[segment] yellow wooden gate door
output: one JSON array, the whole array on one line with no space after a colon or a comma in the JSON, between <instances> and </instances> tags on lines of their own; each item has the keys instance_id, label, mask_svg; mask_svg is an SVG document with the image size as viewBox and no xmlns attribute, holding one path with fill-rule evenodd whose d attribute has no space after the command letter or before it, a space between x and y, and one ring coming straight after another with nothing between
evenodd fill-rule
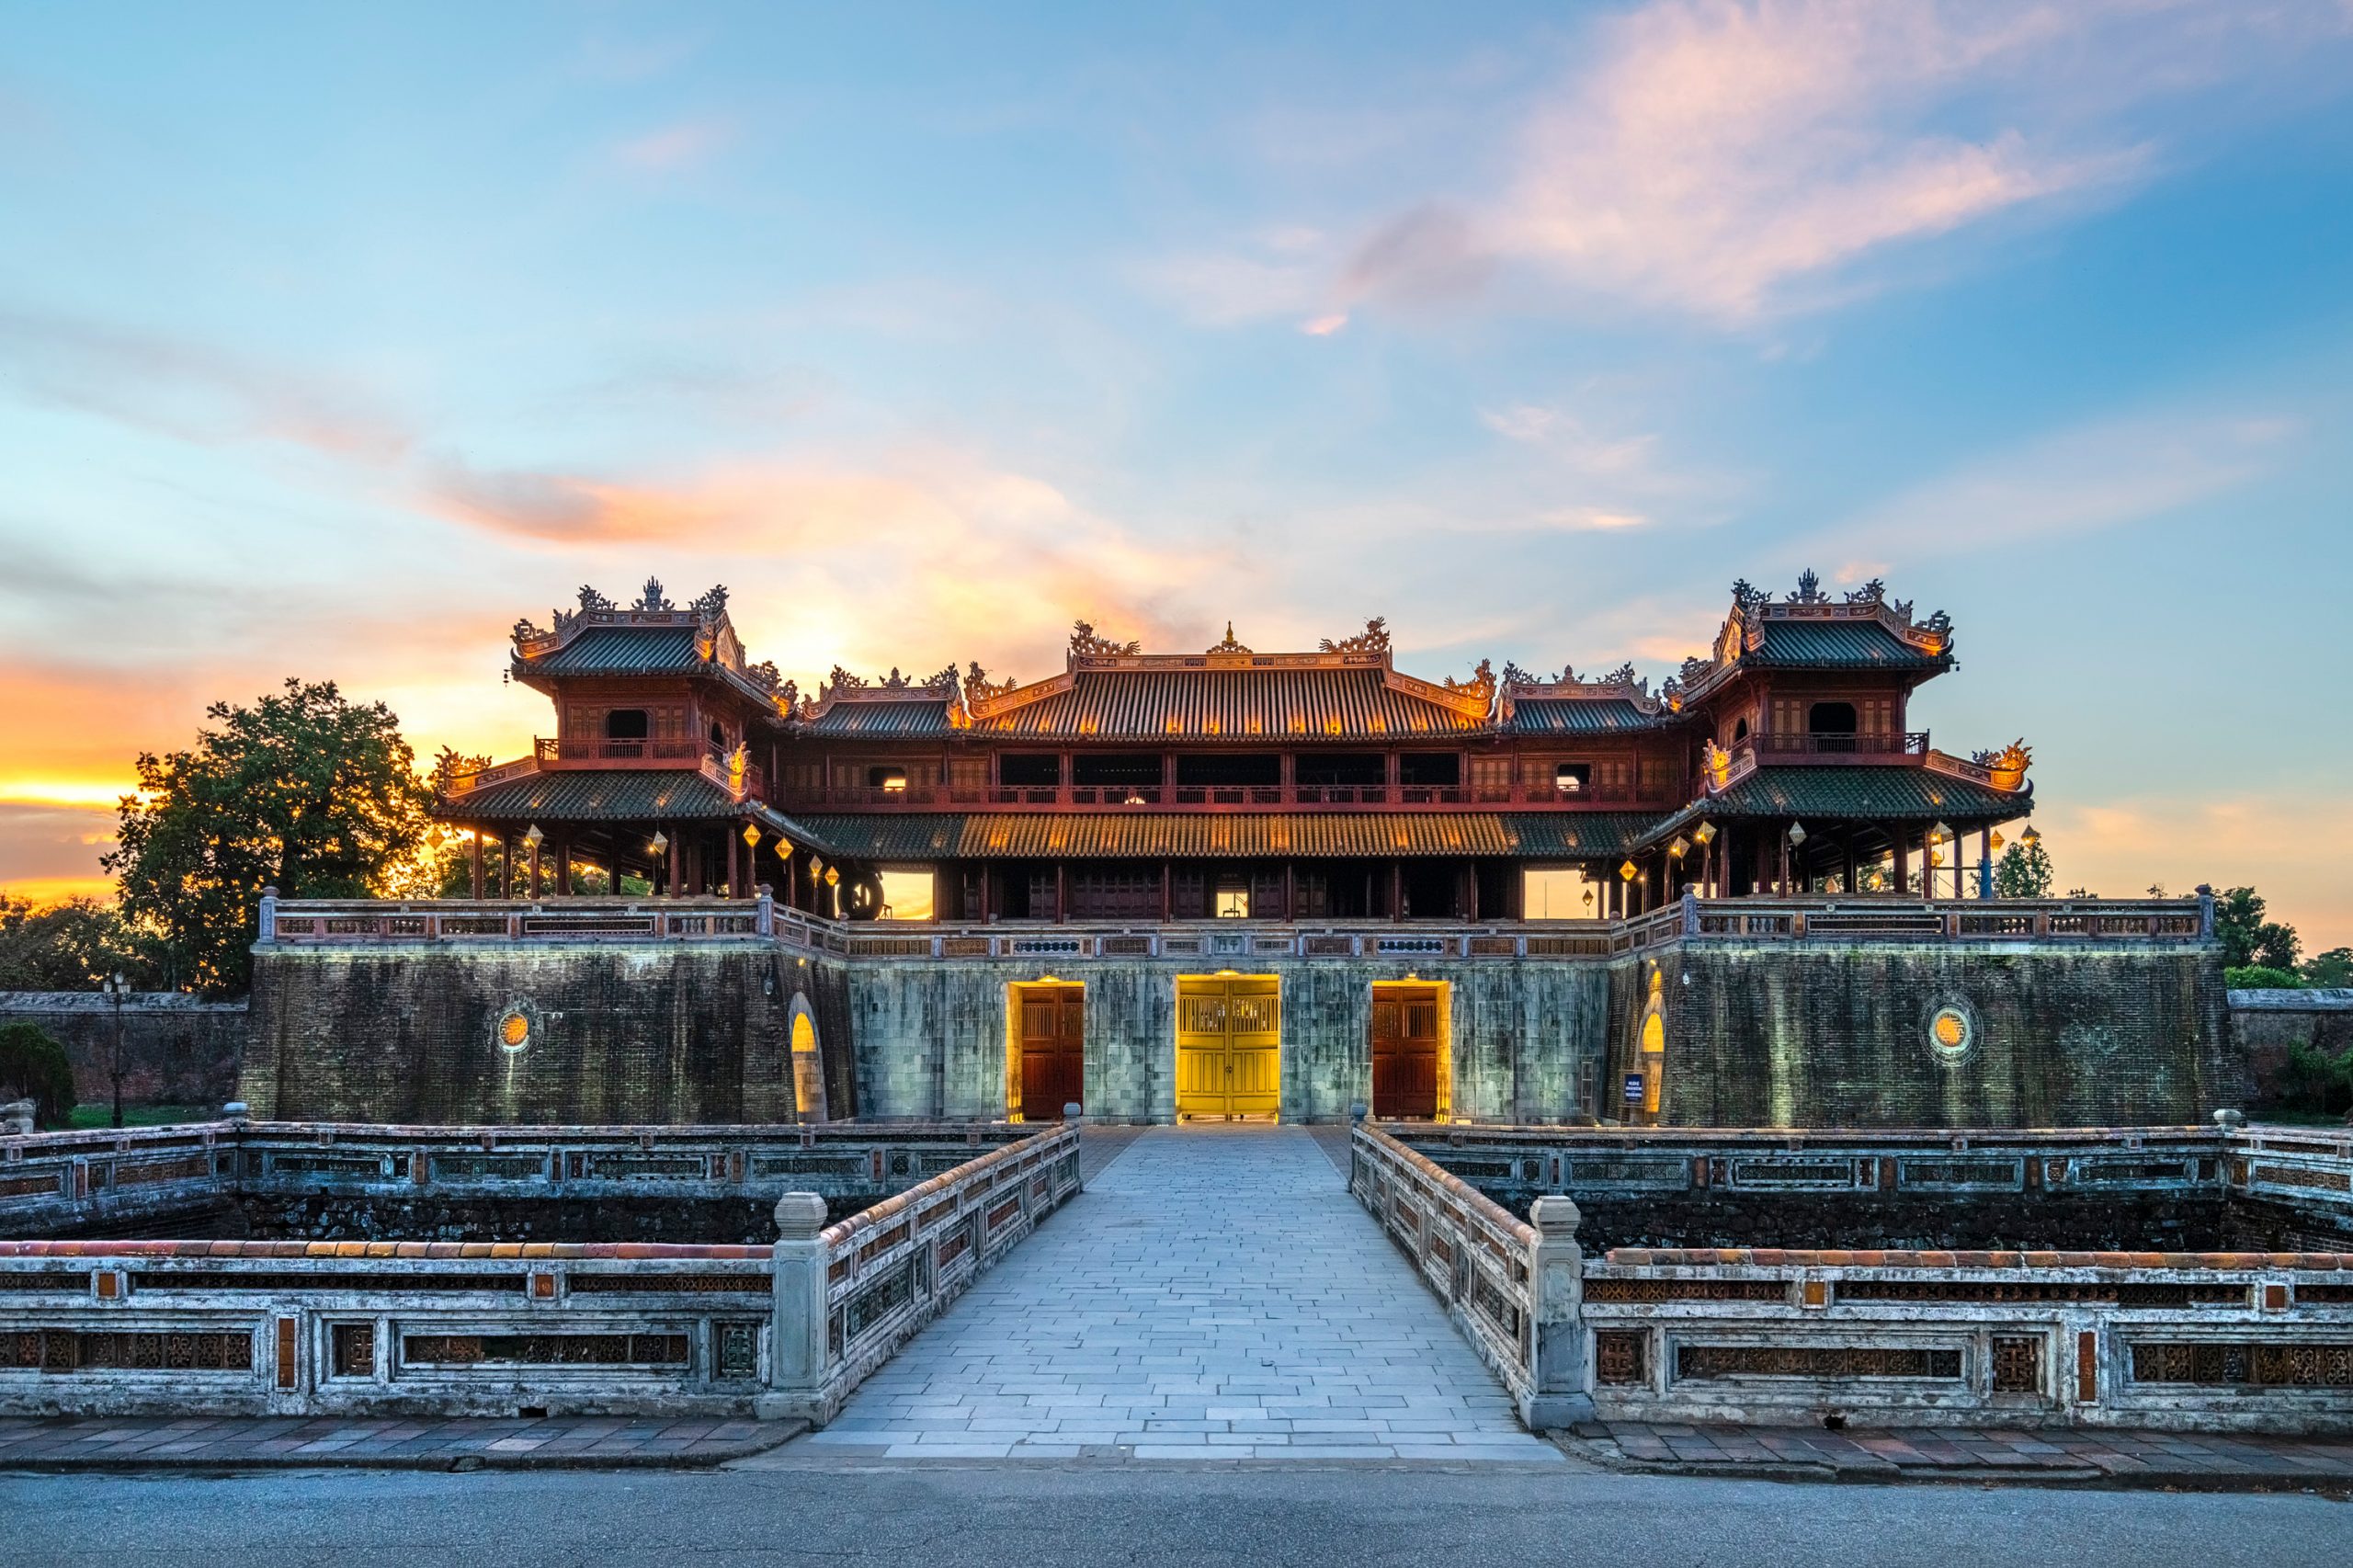
<instances>
[{"instance_id":1,"label":"yellow wooden gate door","mask_svg":"<svg viewBox=\"0 0 2353 1568\"><path fill-rule=\"evenodd\" d=\"M1180 977L1177 983L1176 1110L1180 1119L1277 1118L1279 1108L1279 981L1274 976Z\"/></svg>"}]
</instances>

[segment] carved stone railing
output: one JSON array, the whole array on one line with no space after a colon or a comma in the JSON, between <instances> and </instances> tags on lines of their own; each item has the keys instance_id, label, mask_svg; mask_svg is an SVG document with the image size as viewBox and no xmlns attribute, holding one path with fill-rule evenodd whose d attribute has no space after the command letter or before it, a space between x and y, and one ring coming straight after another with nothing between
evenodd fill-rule
<instances>
[{"instance_id":1,"label":"carved stone railing","mask_svg":"<svg viewBox=\"0 0 2353 1568\"><path fill-rule=\"evenodd\" d=\"M1079 1187L1076 1121L1040 1133L998 1124L798 1128L412 1128L228 1121L142 1133L6 1138L0 1227L18 1231L60 1218L117 1229L142 1216L104 1200L118 1187L136 1186L196 1210L224 1195L300 1198L306 1215L354 1201L407 1213L425 1197L473 1200L749 1198L786 1184L775 1244L688 1244L514 1241L25 1239L0 1241L0 1414L320 1414L722 1413L827 1419L861 1379ZM899 1189L836 1226L824 1227L829 1198L851 1200Z\"/></svg>"},{"instance_id":2,"label":"carved stone railing","mask_svg":"<svg viewBox=\"0 0 2353 1568\"><path fill-rule=\"evenodd\" d=\"M814 1195L790 1194L777 1205L780 1238L776 1251L778 1335L772 1392L763 1412L827 1422L857 1386L1051 1212L1080 1190L1079 1123L1074 1115L1059 1126L954 1168L835 1225L824 1228L824 1206Z\"/></svg>"},{"instance_id":3,"label":"carved stone railing","mask_svg":"<svg viewBox=\"0 0 2353 1568\"><path fill-rule=\"evenodd\" d=\"M1741 744L1766 757L1802 756L1810 760L1857 756L1876 759L1920 758L1930 755L1928 732L1882 733L1769 733L1754 735Z\"/></svg>"},{"instance_id":4,"label":"carved stone railing","mask_svg":"<svg viewBox=\"0 0 2353 1568\"><path fill-rule=\"evenodd\" d=\"M1577 1299L1581 1256L1575 1238L1578 1211L1567 1199L1551 1199L1539 1205L1532 1224L1518 1219L1371 1123L1359 1120L1351 1132L1349 1189L1406 1257L1474 1350L1512 1396L1523 1423L1537 1430L1563 1426L1591 1413L1583 1387L1583 1351L1577 1338Z\"/></svg>"},{"instance_id":5,"label":"carved stone railing","mask_svg":"<svg viewBox=\"0 0 2353 1568\"><path fill-rule=\"evenodd\" d=\"M2303 1432L2353 1430L2353 1254L2220 1254L1619 1249L1586 1267L1581 1314L1592 1347L1594 1406L1605 1420L1812 1421L1832 1414L1859 1425L2070 1425Z\"/></svg>"},{"instance_id":6,"label":"carved stone railing","mask_svg":"<svg viewBox=\"0 0 2353 1568\"><path fill-rule=\"evenodd\" d=\"M1501 960L1608 959L1688 939L1968 941L2002 940L2197 941L2211 936L2211 909L2200 900L1926 900L1894 895L1703 900L1692 895L1625 920L1502 921L836 922L781 906L765 893L752 900L566 898L538 901L262 901L261 941L304 946L404 942L644 941L716 937L761 939L862 960L1017 960L1215 958Z\"/></svg>"},{"instance_id":7,"label":"carved stone railing","mask_svg":"<svg viewBox=\"0 0 2353 1568\"><path fill-rule=\"evenodd\" d=\"M2271 1128L1846 1131L1518 1128L1361 1128L1354 1136L1351 1183L1524 1406L1534 1378L1572 1404L1586 1391L1603 1419L1808 1423L1834 1414L1859 1425L2063 1424L2295 1432L2353 1428L2353 1137ZM2256 1199L2300 1206L2307 1250L2218 1252L1617 1247L1522 1304L1548 1325L1561 1361L1530 1370L1529 1344L1496 1333L1496 1312L1464 1312L1462 1283L1446 1271L1467 1246L1499 1245L1513 1217L1471 1182L1530 1203L1540 1244L1552 1239L1547 1215L1574 1199L1641 1216L1680 1196L1733 1215L1760 1202L1813 1204L1813 1222L1847 1208L1857 1234L1869 1234L1872 1206L1910 1199L1909 1225L1943 1205L2000 1201L2011 1225L2033 1223L2019 1203L2118 1204Z\"/></svg>"}]
</instances>

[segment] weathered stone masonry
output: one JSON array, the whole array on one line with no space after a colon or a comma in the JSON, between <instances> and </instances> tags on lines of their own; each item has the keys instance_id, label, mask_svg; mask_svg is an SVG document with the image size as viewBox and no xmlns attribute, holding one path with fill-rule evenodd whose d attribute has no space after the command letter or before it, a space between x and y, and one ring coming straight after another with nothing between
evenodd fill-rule
<instances>
[{"instance_id":1,"label":"weathered stone masonry","mask_svg":"<svg viewBox=\"0 0 2353 1568\"><path fill-rule=\"evenodd\" d=\"M1662 1080L1657 1119L1667 1125L1981 1126L2181 1124L2243 1102L2214 944L2061 938L1934 942L1853 936L1775 942L1706 935L1666 937L1636 950L1572 957L1472 956L1489 937L1446 935L1415 956L1319 956L1289 934L1234 956L1102 957L1107 938L1074 935L1055 957L871 957L779 926L776 938L267 943L257 949L254 1033L242 1085L257 1116L444 1123L790 1121L799 1117L789 1054L794 997L805 997L817 1027L829 1118L1000 1118L1011 1108L1007 1013L1013 985L1051 977L1085 985L1086 1108L1097 1121L1173 1120L1176 992L1180 977L1228 968L1281 983L1281 1117L1290 1121L1336 1121L1370 1095L1370 1022L1374 983L1408 980L1446 986L1443 1062L1454 1119L1541 1124L1625 1113L1625 1085L1653 1062ZM509 1049L497 1032L510 1013L529 1017L529 1043ZM1964 1019L1955 1048L1934 1039L1944 1015ZM1642 1043L1651 1013L1663 1051L1646 1058Z\"/></svg>"}]
</instances>

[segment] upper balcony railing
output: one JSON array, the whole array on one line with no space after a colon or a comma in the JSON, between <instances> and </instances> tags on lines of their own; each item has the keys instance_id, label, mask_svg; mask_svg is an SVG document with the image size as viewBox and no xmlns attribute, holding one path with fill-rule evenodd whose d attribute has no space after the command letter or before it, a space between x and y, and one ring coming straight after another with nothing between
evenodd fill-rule
<instances>
[{"instance_id":1,"label":"upper balcony railing","mask_svg":"<svg viewBox=\"0 0 2353 1568\"><path fill-rule=\"evenodd\" d=\"M1803 733L1769 733L1751 736L1747 742L1760 756L1760 760L1773 761L1790 756L1802 756L1808 759L1861 757L1873 759L1926 757L1930 751L1928 732L1914 732L1870 733L1807 732Z\"/></svg>"},{"instance_id":2,"label":"upper balcony railing","mask_svg":"<svg viewBox=\"0 0 2353 1568\"><path fill-rule=\"evenodd\" d=\"M1595 805L1665 809L1678 802L1665 790L1588 784L1574 790L1522 785L1439 785L1389 783L1356 785L1176 785L940 786L929 785L785 787L776 801L785 811L847 810L1064 810L1091 808L1204 811L1302 808L1376 811L1458 809L1470 804L1523 809Z\"/></svg>"}]
</instances>

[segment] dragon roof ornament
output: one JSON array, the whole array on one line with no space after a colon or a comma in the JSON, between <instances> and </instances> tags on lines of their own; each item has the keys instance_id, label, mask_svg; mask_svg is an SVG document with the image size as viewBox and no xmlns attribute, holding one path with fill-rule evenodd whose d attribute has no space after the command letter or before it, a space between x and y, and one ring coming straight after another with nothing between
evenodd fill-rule
<instances>
[{"instance_id":1,"label":"dragon roof ornament","mask_svg":"<svg viewBox=\"0 0 2353 1568\"><path fill-rule=\"evenodd\" d=\"M1497 721L1508 722L1518 702L1529 700L1620 699L1627 701L1646 716L1656 715L1663 701L1650 692L1648 678L1638 676L1631 661L1604 675L1592 677L1578 677L1572 665L1564 664L1557 676L1525 670L1515 664L1507 664L1500 681Z\"/></svg>"},{"instance_id":2,"label":"dragon roof ornament","mask_svg":"<svg viewBox=\"0 0 2353 1568\"><path fill-rule=\"evenodd\" d=\"M1732 606L1719 631L1711 655L1688 657L1677 676L1661 689L1671 706L1678 707L1695 689L1714 680L1763 645L1767 622L1778 620L1871 620L1919 653L1937 657L1949 653L1953 635L1950 617L1941 609L1924 619L1915 619L1913 602L1890 598L1883 579L1874 577L1838 597L1823 590L1818 574L1810 568L1801 574L1796 587L1779 601L1742 577L1731 586Z\"/></svg>"}]
</instances>

